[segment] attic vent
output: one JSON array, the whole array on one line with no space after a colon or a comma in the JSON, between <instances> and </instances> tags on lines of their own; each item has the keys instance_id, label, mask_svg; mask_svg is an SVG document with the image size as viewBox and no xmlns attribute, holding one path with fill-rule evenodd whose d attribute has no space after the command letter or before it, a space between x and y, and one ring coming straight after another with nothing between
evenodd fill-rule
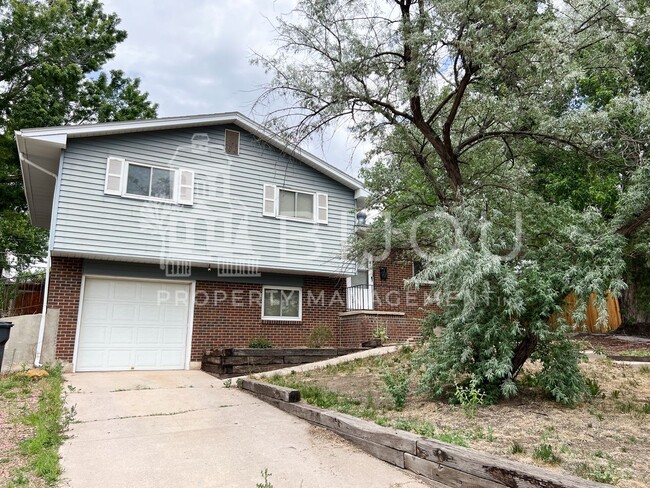
<instances>
[{"instance_id":1,"label":"attic vent","mask_svg":"<svg viewBox=\"0 0 650 488\"><path fill-rule=\"evenodd\" d=\"M240 132L226 129L225 132L225 153L233 155L239 155L239 148Z\"/></svg>"}]
</instances>

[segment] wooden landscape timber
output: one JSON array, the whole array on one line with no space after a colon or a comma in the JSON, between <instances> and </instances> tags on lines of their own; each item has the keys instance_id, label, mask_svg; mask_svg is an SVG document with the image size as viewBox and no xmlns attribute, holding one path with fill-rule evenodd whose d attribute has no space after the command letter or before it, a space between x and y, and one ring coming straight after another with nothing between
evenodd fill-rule
<instances>
[{"instance_id":1,"label":"wooden landscape timber","mask_svg":"<svg viewBox=\"0 0 650 488\"><path fill-rule=\"evenodd\" d=\"M448 487L515 488L600 488L610 486L500 457L485 454L475 450L450 444L403 431L380 426L374 423L345 414L327 410L303 403L283 400L290 397L286 390L300 392L286 388L272 385L249 379L240 381L240 387L279 409L319 426L329 429L375 457L430 480L434 486Z\"/></svg>"}]
</instances>

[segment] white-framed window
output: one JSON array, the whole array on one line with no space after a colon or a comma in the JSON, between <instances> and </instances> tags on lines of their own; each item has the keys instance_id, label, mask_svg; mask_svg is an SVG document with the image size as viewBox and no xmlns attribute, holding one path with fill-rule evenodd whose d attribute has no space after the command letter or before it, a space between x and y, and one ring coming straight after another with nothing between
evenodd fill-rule
<instances>
[{"instance_id":1,"label":"white-framed window","mask_svg":"<svg viewBox=\"0 0 650 488\"><path fill-rule=\"evenodd\" d=\"M109 157L107 161L106 177L104 192L108 194L139 199L176 203L184 205L193 205L193 194L194 172L186 169L136 162L127 161L121 158Z\"/></svg>"},{"instance_id":2,"label":"white-framed window","mask_svg":"<svg viewBox=\"0 0 650 488\"><path fill-rule=\"evenodd\" d=\"M262 320L302 321L302 289L298 287L264 286L262 294Z\"/></svg>"},{"instance_id":3,"label":"white-framed window","mask_svg":"<svg viewBox=\"0 0 650 488\"><path fill-rule=\"evenodd\" d=\"M127 162L126 177L126 185L125 192L127 195L143 197L154 200L174 201L175 197L174 192L177 171L175 169L158 167L137 163Z\"/></svg>"},{"instance_id":4,"label":"white-framed window","mask_svg":"<svg viewBox=\"0 0 650 488\"><path fill-rule=\"evenodd\" d=\"M295 220L325 224L328 222L328 195L324 193L319 193L286 188L281 188L271 184L265 184L263 191L263 215L282 219Z\"/></svg>"},{"instance_id":5,"label":"white-framed window","mask_svg":"<svg viewBox=\"0 0 650 488\"><path fill-rule=\"evenodd\" d=\"M314 219L314 194L312 193L283 189L278 189L278 216L282 217L313 221Z\"/></svg>"}]
</instances>

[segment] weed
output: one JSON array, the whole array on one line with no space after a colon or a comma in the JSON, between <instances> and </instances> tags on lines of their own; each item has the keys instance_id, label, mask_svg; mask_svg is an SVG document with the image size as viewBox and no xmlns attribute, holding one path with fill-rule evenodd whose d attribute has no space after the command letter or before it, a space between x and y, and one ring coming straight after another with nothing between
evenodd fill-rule
<instances>
[{"instance_id":1,"label":"weed","mask_svg":"<svg viewBox=\"0 0 650 488\"><path fill-rule=\"evenodd\" d=\"M523 454L525 451L525 447L524 449L523 445L518 442L514 441L516 442L513 442L510 448L510 453L514 455L515 454Z\"/></svg>"},{"instance_id":2,"label":"weed","mask_svg":"<svg viewBox=\"0 0 650 488\"><path fill-rule=\"evenodd\" d=\"M328 327L324 325L319 325L312 330L307 338L307 343L309 347L314 348L320 348L324 345L332 340L334 336L332 330Z\"/></svg>"},{"instance_id":3,"label":"weed","mask_svg":"<svg viewBox=\"0 0 650 488\"><path fill-rule=\"evenodd\" d=\"M465 386L457 384L454 396L455 400L462 406L467 416L472 417L474 416L477 408L484 403L485 393L476 387L476 380L471 380L468 386Z\"/></svg>"},{"instance_id":4,"label":"weed","mask_svg":"<svg viewBox=\"0 0 650 488\"><path fill-rule=\"evenodd\" d=\"M650 402L645 402L641 408L642 413L646 414L650 414Z\"/></svg>"},{"instance_id":5,"label":"weed","mask_svg":"<svg viewBox=\"0 0 650 488\"><path fill-rule=\"evenodd\" d=\"M383 345L389 338L387 334L387 329L385 325L381 324L379 324L372 333L372 337L379 340Z\"/></svg>"},{"instance_id":6,"label":"weed","mask_svg":"<svg viewBox=\"0 0 650 488\"><path fill-rule=\"evenodd\" d=\"M611 393L611 398L616 399L618 399L620 396L620 391L618 390L613 390Z\"/></svg>"},{"instance_id":7,"label":"weed","mask_svg":"<svg viewBox=\"0 0 650 488\"><path fill-rule=\"evenodd\" d=\"M489 425L487 431L486 440L489 442L494 442L495 439L494 432L493 428L490 426Z\"/></svg>"},{"instance_id":8,"label":"weed","mask_svg":"<svg viewBox=\"0 0 650 488\"><path fill-rule=\"evenodd\" d=\"M587 386L587 390L590 396L593 398L599 397L604 398L605 396L601 389L601 388L597 381L589 378L585 379L585 385Z\"/></svg>"},{"instance_id":9,"label":"weed","mask_svg":"<svg viewBox=\"0 0 650 488\"><path fill-rule=\"evenodd\" d=\"M232 384L232 379L227 379L223 381L223 387L226 388L231 388Z\"/></svg>"},{"instance_id":10,"label":"weed","mask_svg":"<svg viewBox=\"0 0 650 488\"><path fill-rule=\"evenodd\" d=\"M64 392L61 365L48 369L49 376L45 380L35 409L25 414L21 421L33 428L33 436L22 441L20 445L21 452L29 458L29 464L35 475L42 479L48 484L56 483L61 473L58 450L64 439L64 433L75 412L66 409L64 402Z\"/></svg>"},{"instance_id":11,"label":"weed","mask_svg":"<svg viewBox=\"0 0 650 488\"><path fill-rule=\"evenodd\" d=\"M643 366L639 368L640 373L645 374L650 374L650 366Z\"/></svg>"},{"instance_id":12,"label":"weed","mask_svg":"<svg viewBox=\"0 0 650 488\"><path fill-rule=\"evenodd\" d=\"M434 425L429 422L420 420L399 418L387 424L396 429L403 430L427 437L434 438L436 431Z\"/></svg>"},{"instance_id":13,"label":"weed","mask_svg":"<svg viewBox=\"0 0 650 488\"><path fill-rule=\"evenodd\" d=\"M589 411L590 414L596 417L599 421L603 421L604 419L604 414L601 412L595 409L590 408Z\"/></svg>"},{"instance_id":14,"label":"weed","mask_svg":"<svg viewBox=\"0 0 650 488\"><path fill-rule=\"evenodd\" d=\"M387 369L382 372L381 377L385 384L386 391L390 394L393 400L395 409L399 411L403 409L409 391L410 381L410 372L406 369L400 367L395 373Z\"/></svg>"},{"instance_id":15,"label":"weed","mask_svg":"<svg viewBox=\"0 0 650 488\"><path fill-rule=\"evenodd\" d=\"M630 413L634 412L636 409L634 402L628 401L626 402L618 402L617 405L618 410L622 413Z\"/></svg>"},{"instance_id":16,"label":"weed","mask_svg":"<svg viewBox=\"0 0 650 488\"><path fill-rule=\"evenodd\" d=\"M541 444L534 449L533 454L533 458L550 464L560 464L561 460L554 452L553 447L549 444Z\"/></svg>"},{"instance_id":17,"label":"weed","mask_svg":"<svg viewBox=\"0 0 650 488\"><path fill-rule=\"evenodd\" d=\"M272 348L272 344L270 340L266 338L259 337L257 338L253 338L249 341L248 346L250 348L265 349Z\"/></svg>"},{"instance_id":18,"label":"weed","mask_svg":"<svg viewBox=\"0 0 650 488\"><path fill-rule=\"evenodd\" d=\"M256 488L273 488L273 485L270 483L269 478L271 475L271 473L269 473L267 468L260 472L263 478L263 483L258 483L256 484Z\"/></svg>"}]
</instances>

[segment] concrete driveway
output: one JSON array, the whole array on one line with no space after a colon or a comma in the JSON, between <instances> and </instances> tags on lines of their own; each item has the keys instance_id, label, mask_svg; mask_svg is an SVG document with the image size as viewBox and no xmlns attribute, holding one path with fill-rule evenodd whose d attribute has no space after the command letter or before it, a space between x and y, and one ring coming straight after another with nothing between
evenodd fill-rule
<instances>
[{"instance_id":1,"label":"concrete driveway","mask_svg":"<svg viewBox=\"0 0 650 488\"><path fill-rule=\"evenodd\" d=\"M77 410L69 438L61 448L64 486L89 488L96 487L240 487L253 488L264 481L260 472L266 468L271 474L269 481L275 488L390 487L414 488L428 486L404 472L366 454L334 435L293 417L235 388L224 388L221 380L199 371L164 372L77 373L65 376L72 388L66 401Z\"/></svg>"}]
</instances>

